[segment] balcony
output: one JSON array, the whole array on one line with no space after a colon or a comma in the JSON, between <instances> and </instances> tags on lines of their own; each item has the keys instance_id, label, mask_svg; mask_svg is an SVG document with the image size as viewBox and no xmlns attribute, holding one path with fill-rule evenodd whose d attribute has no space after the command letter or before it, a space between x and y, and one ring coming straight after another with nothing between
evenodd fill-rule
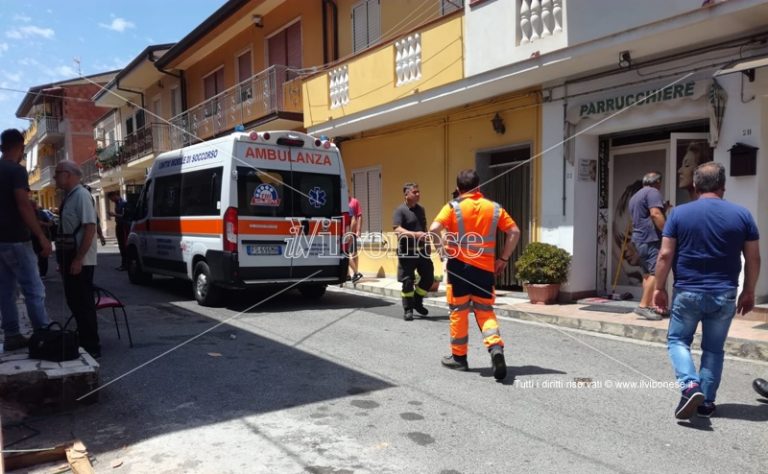
<instances>
[{"instance_id":1,"label":"balcony","mask_svg":"<svg viewBox=\"0 0 768 474\"><path fill-rule=\"evenodd\" d=\"M295 72L282 65L275 65L191 108L171 120L170 140L171 148L177 148L231 132L240 124L253 129L262 126L280 129L302 127L301 88Z\"/></svg>"},{"instance_id":2,"label":"balcony","mask_svg":"<svg viewBox=\"0 0 768 474\"><path fill-rule=\"evenodd\" d=\"M104 176L114 169L126 163L122 156L122 151L123 145L122 141L114 141L102 149L96 149L96 160L95 165L99 170L99 175Z\"/></svg>"},{"instance_id":3,"label":"balcony","mask_svg":"<svg viewBox=\"0 0 768 474\"><path fill-rule=\"evenodd\" d=\"M322 73L316 74L305 79L302 85L304 121L305 128L309 128L393 103L462 79L464 59L463 14L455 13L434 20L415 30L393 40L370 48Z\"/></svg>"},{"instance_id":4,"label":"balcony","mask_svg":"<svg viewBox=\"0 0 768 474\"><path fill-rule=\"evenodd\" d=\"M158 123L153 123L150 127L145 127L125 137L121 151L120 156L128 166L145 158L153 157L160 153L171 149L170 130L170 125Z\"/></svg>"},{"instance_id":5,"label":"balcony","mask_svg":"<svg viewBox=\"0 0 768 474\"><path fill-rule=\"evenodd\" d=\"M47 143L59 143L63 141L64 135L61 129L61 118L50 116L44 116L37 119L37 132L38 142L42 144Z\"/></svg>"},{"instance_id":6,"label":"balcony","mask_svg":"<svg viewBox=\"0 0 768 474\"><path fill-rule=\"evenodd\" d=\"M81 164L82 176L82 183L92 185L100 180L99 170L96 163L98 159L92 158Z\"/></svg>"},{"instance_id":7,"label":"balcony","mask_svg":"<svg viewBox=\"0 0 768 474\"><path fill-rule=\"evenodd\" d=\"M55 173L55 166L47 166L42 168L39 167L34 170L32 174L38 178L33 181L30 178L30 191L39 191L55 184L53 180Z\"/></svg>"}]
</instances>

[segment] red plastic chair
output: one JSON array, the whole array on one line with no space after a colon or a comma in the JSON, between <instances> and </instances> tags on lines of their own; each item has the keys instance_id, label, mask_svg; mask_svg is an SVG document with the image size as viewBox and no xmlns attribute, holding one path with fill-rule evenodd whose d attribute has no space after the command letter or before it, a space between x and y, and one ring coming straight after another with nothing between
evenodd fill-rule
<instances>
[{"instance_id":1,"label":"red plastic chair","mask_svg":"<svg viewBox=\"0 0 768 474\"><path fill-rule=\"evenodd\" d=\"M108 308L112 310L113 317L115 324L118 337L121 340L116 310L120 309L123 314L129 341L129 347L133 347L132 337L126 311L125 306L113 293L103 288L94 285L94 294L96 306L96 311Z\"/></svg>"}]
</instances>

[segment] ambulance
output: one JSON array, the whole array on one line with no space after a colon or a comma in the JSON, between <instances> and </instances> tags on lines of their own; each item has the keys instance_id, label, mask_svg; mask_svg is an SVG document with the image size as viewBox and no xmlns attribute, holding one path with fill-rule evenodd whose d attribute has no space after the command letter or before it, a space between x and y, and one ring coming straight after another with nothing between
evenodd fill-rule
<instances>
[{"instance_id":1,"label":"ambulance","mask_svg":"<svg viewBox=\"0 0 768 474\"><path fill-rule=\"evenodd\" d=\"M138 200L126 246L128 257L128 277L132 284L149 284L154 274L192 280L195 299L203 306L215 306L221 304L224 290L270 285L278 287L296 286L306 298L321 298L329 284L339 284L347 279L348 259L343 250L343 235L348 222L348 191L343 163L338 149L332 142L294 131L265 132L237 133L161 154L155 160Z\"/></svg>"}]
</instances>

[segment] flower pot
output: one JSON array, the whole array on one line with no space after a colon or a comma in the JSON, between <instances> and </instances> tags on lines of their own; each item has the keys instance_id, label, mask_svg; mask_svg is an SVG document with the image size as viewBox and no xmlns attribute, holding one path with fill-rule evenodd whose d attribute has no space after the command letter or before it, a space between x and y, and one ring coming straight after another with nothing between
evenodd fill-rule
<instances>
[{"instance_id":1,"label":"flower pot","mask_svg":"<svg viewBox=\"0 0 768 474\"><path fill-rule=\"evenodd\" d=\"M530 302L533 304L551 304L556 303L559 292L560 284L526 284L525 288L528 294Z\"/></svg>"}]
</instances>

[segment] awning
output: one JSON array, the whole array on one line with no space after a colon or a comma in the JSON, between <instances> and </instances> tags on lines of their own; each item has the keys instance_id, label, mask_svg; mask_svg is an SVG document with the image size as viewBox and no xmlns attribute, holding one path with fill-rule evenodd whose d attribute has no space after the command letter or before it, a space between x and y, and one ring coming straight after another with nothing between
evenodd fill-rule
<instances>
[{"instance_id":1,"label":"awning","mask_svg":"<svg viewBox=\"0 0 768 474\"><path fill-rule=\"evenodd\" d=\"M764 58L751 59L736 61L717 71L713 75L713 77L718 77L724 75L740 72L742 72L750 78L750 81L754 80L754 69L768 66L768 57L762 57Z\"/></svg>"}]
</instances>

